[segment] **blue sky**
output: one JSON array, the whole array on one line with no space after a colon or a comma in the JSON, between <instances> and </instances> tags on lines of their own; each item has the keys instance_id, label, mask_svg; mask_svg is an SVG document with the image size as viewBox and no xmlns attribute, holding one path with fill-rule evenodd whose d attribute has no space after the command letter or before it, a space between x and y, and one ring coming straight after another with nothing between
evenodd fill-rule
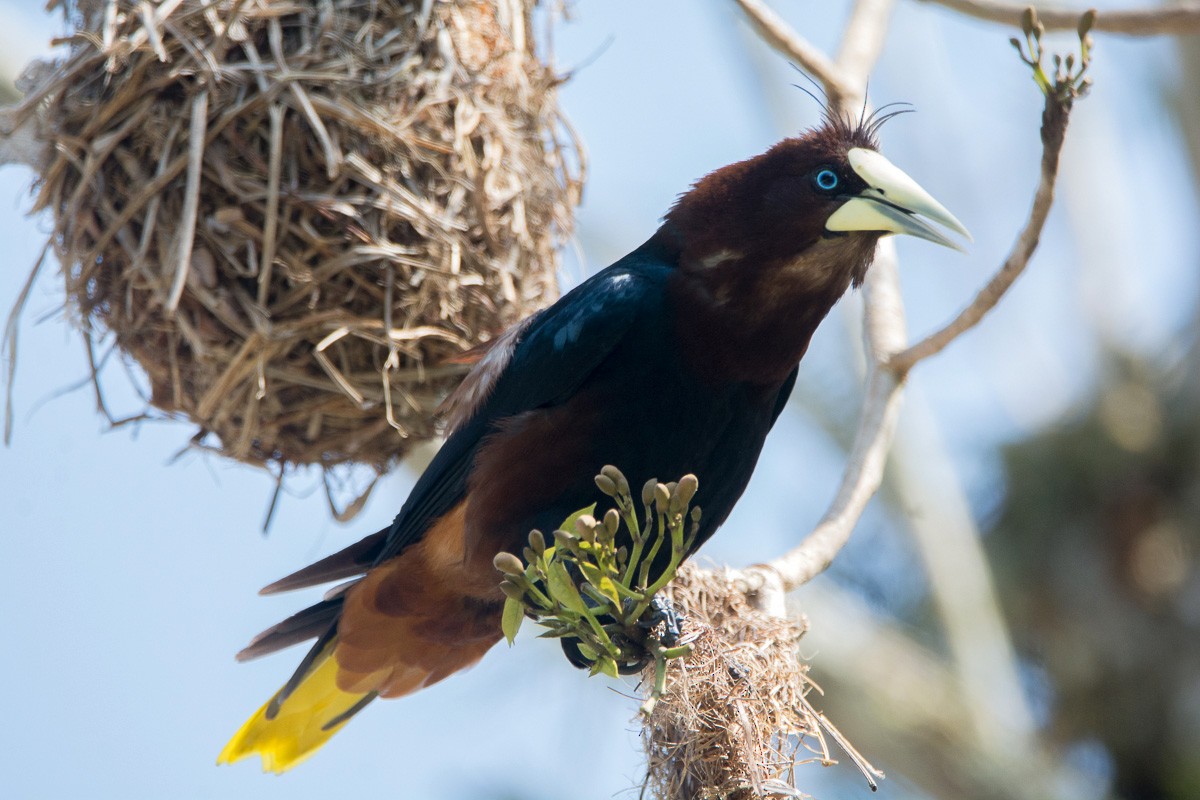
<instances>
[{"instance_id":1,"label":"blue sky","mask_svg":"<svg viewBox=\"0 0 1200 800\"><path fill-rule=\"evenodd\" d=\"M193 451L172 462L192 432L185 424L155 423L106 433L88 388L63 392L87 376L81 341L60 309L60 285L50 264L36 285L21 322L13 445L0 451L0 607L5 611L9 657L0 662L5 712L0 754L7 795L16 798L325 798L346 790L439 800L512 796L589 800L634 794L642 766L629 685L588 679L565 664L554 645L523 637L515 648L497 647L475 669L403 701L374 704L313 760L279 779L248 763L216 769L215 754L234 729L290 673L298 651L239 666L231 657L255 632L298 608L307 597L258 598L256 588L381 526L393 516L412 481L404 470L387 477L353 525L332 523L314 475L282 499L269 538L258 532L273 484L263 473ZM985 325L915 376L976 496L998 492L991 447L1069 413L1094 376L1096 334L1123 337L1144 351L1169 354L1198 296L1196 198L1175 134L1157 99L1175 74L1170 43L1099 38L1095 96L1079 106L1065 154L1062 199L1030 272ZM817 105L792 87L794 72L755 40L727 2L578 0L573 21L556 32L556 58L563 69L589 62L562 91L562 103L588 146L590 179L577 221L582 264L569 257L568 276L594 272L647 238L676 194L710 169L753 155L817 119ZM919 109L884 128L884 151L956 213L976 235L968 257L912 240L899 243L911 329L925 332L956 311L999 263L1026 213L1037 172L1039 97L998 28L959 19L927 4L903 3L871 88L876 103L909 100ZM769 558L796 541L820 515L840 475L841 453L811 413L800 410L781 419L746 498L703 555L739 565ZM28 218L30 172L0 167L0 236L6 245L0 307L11 305L50 227L46 219ZM819 333L802 374L801 393L845 409L855 404L850 340L857 298L849 298ZM0 51L31 55L57 28L57 21L24 2L0 2ZM832 48L849 5L778 3L816 44ZM142 410L117 367L105 384L117 416ZM851 567L868 568L884 549L850 548ZM817 793L832 771L812 767L808 789ZM894 780L878 796L913 796ZM825 709L836 719L836 697L825 698Z\"/></svg>"}]
</instances>

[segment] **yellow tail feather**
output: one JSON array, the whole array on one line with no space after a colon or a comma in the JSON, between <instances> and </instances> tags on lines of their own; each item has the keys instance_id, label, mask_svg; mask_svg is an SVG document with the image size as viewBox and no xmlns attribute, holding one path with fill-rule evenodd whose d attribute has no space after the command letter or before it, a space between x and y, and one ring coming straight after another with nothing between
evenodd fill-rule
<instances>
[{"instance_id":1,"label":"yellow tail feather","mask_svg":"<svg viewBox=\"0 0 1200 800\"><path fill-rule=\"evenodd\" d=\"M274 718L267 719L267 703L248 719L226 745L217 759L218 764L232 763L256 753L260 755L264 771L282 773L309 757L340 729L349 719L349 713L367 694L346 692L337 687L336 678L338 667L333 655L333 642L316 658L313 668L282 705ZM328 723L346 715L333 726Z\"/></svg>"}]
</instances>

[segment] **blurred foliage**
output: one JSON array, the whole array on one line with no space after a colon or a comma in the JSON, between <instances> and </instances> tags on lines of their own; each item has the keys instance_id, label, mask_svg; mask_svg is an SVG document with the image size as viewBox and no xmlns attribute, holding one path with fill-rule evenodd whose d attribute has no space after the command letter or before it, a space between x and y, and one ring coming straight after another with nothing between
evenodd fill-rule
<instances>
[{"instance_id":1,"label":"blurred foliage","mask_svg":"<svg viewBox=\"0 0 1200 800\"><path fill-rule=\"evenodd\" d=\"M1002 514L987 542L1017 644L1025 657L1043 669L1050 685L1048 732L1061 745L1096 739L1108 750L1115 768L1115 793L1121 798L1200 798L1200 513L1200 403L1193 356L1169 370L1115 352L1093 403L1076 419L1005 450L1010 489Z\"/></svg>"}]
</instances>

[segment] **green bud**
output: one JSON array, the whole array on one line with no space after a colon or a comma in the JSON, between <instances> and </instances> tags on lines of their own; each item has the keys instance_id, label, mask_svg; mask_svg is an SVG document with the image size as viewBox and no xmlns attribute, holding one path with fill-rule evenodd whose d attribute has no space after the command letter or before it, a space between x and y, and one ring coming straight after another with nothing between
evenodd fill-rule
<instances>
[{"instance_id":1,"label":"green bud","mask_svg":"<svg viewBox=\"0 0 1200 800\"><path fill-rule=\"evenodd\" d=\"M523 588L504 579L500 584L501 591L508 597L518 601L524 600L525 592Z\"/></svg>"},{"instance_id":2,"label":"green bud","mask_svg":"<svg viewBox=\"0 0 1200 800\"><path fill-rule=\"evenodd\" d=\"M557 544L562 547L569 549L577 543L577 539L572 533L559 529L553 532L554 537Z\"/></svg>"},{"instance_id":3,"label":"green bud","mask_svg":"<svg viewBox=\"0 0 1200 800\"><path fill-rule=\"evenodd\" d=\"M530 548L539 556L545 553L546 546L544 534L539 530L535 529L530 532L528 539Z\"/></svg>"},{"instance_id":4,"label":"green bud","mask_svg":"<svg viewBox=\"0 0 1200 800\"><path fill-rule=\"evenodd\" d=\"M1077 28L1078 35L1082 39L1086 36L1094 26L1097 16L1097 12L1095 8L1086 10L1081 16Z\"/></svg>"},{"instance_id":5,"label":"green bud","mask_svg":"<svg viewBox=\"0 0 1200 800\"><path fill-rule=\"evenodd\" d=\"M655 489L658 484L656 478L652 478L643 485L641 496L642 502L644 506L648 507L653 503L655 495Z\"/></svg>"},{"instance_id":6,"label":"green bud","mask_svg":"<svg viewBox=\"0 0 1200 800\"><path fill-rule=\"evenodd\" d=\"M660 512L666 512L669 506L670 500L670 491L666 485L661 483L657 483L654 489L654 498L656 506Z\"/></svg>"},{"instance_id":7,"label":"green bud","mask_svg":"<svg viewBox=\"0 0 1200 800\"><path fill-rule=\"evenodd\" d=\"M701 518L701 507L697 506L693 506L691 510L689 515L692 522L698 524Z\"/></svg>"},{"instance_id":8,"label":"green bud","mask_svg":"<svg viewBox=\"0 0 1200 800\"><path fill-rule=\"evenodd\" d=\"M615 486L618 493L627 496L630 492L629 484L626 478L618 468L612 465L605 465L600 474L612 481Z\"/></svg>"},{"instance_id":9,"label":"green bud","mask_svg":"<svg viewBox=\"0 0 1200 800\"><path fill-rule=\"evenodd\" d=\"M683 505L689 504L695 495L698 489L698 480L694 474L687 474L680 479L676 493Z\"/></svg>"},{"instance_id":10,"label":"green bud","mask_svg":"<svg viewBox=\"0 0 1200 800\"><path fill-rule=\"evenodd\" d=\"M618 493L617 484L609 477L603 474L595 476L594 480L596 485L603 494L610 497L616 497Z\"/></svg>"},{"instance_id":11,"label":"green bud","mask_svg":"<svg viewBox=\"0 0 1200 800\"><path fill-rule=\"evenodd\" d=\"M537 558L537 554L529 547L524 547L522 552L522 556L526 563L533 563Z\"/></svg>"},{"instance_id":12,"label":"green bud","mask_svg":"<svg viewBox=\"0 0 1200 800\"><path fill-rule=\"evenodd\" d=\"M507 552L500 552L494 557L493 562L496 569L508 575L523 575L525 566L517 556Z\"/></svg>"},{"instance_id":13,"label":"green bud","mask_svg":"<svg viewBox=\"0 0 1200 800\"><path fill-rule=\"evenodd\" d=\"M603 521L603 525L607 533L612 537L617 532L620 522L620 513L615 509L609 509L605 514Z\"/></svg>"}]
</instances>

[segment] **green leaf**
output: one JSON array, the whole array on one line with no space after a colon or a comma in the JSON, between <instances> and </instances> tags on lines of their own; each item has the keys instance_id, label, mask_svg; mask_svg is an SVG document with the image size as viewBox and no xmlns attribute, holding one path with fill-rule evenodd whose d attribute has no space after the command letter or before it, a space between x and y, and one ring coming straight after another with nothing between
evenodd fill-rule
<instances>
[{"instance_id":1,"label":"green leaf","mask_svg":"<svg viewBox=\"0 0 1200 800\"><path fill-rule=\"evenodd\" d=\"M604 573L597 565L587 562L578 562L577 565L583 574L584 578L593 585L598 587L601 581L604 577Z\"/></svg>"},{"instance_id":2,"label":"green leaf","mask_svg":"<svg viewBox=\"0 0 1200 800\"><path fill-rule=\"evenodd\" d=\"M602 655L595 661L595 668L596 672L604 674L612 678L618 678L619 674L616 662L613 658L607 655Z\"/></svg>"},{"instance_id":3,"label":"green leaf","mask_svg":"<svg viewBox=\"0 0 1200 800\"><path fill-rule=\"evenodd\" d=\"M619 608L622 602L620 594L614 581L609 576L603 576L597 586L597 588Z\"/></svg>"},{"instance_id":4,"label":"green leaf","mask_svg":"<svg viewBox=\"0 0 1200 800\"><path fill-rule=\"evenodd\" d=\"M502 631L509 645L512 646L525 616L523 603L512 598L506 598L502 616Z\"/></svg>"},{"instance_id":5,"label":"green leaf","mask_svg":"<svg viewBox=\"0 0 1200 800\"><path fill-rule=\"evenodd\" d=\"M586 515L593 516L598 503L594 503L589 506L579 510L570 515L561 525L560 529L569 532L573 532L575 528L575 524L578 519Z\"/></svg>"},{"instance_id":6,"label":"green leaf","mask_svg":"<svg viewBox=\"0 0 1200 800\"><path fill-rule=\"evenodd\" d=\"M582 597L563 564L558 560L547 565L547 583L551 596L558 602L566 608L577 613L586 614L587 608Z\"/></svg>"}]
</instances>

